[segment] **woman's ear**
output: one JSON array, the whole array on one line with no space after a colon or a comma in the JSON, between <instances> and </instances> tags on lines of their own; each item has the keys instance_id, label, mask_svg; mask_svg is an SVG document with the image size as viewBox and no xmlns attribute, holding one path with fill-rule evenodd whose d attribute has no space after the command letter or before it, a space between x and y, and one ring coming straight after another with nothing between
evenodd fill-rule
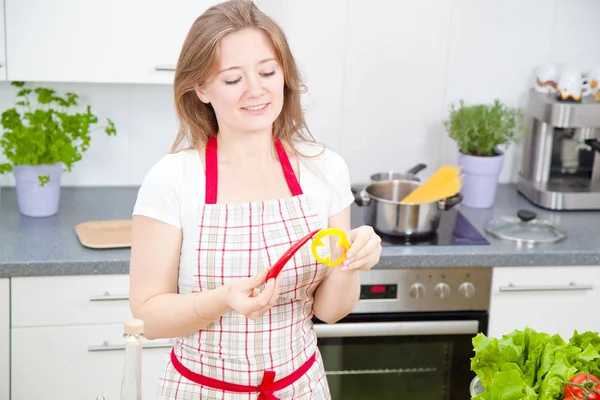
<instances>
[{"instance_id":1,"label":"woman's ear","mask_svg":"<svg viewBox=\"0 0 600 400\"><path fill-rule=\"evenodd\" d=\"M210 103L210 101L208 97L204 88L197 85L196 87L195 85L195 92L197 96L203 103L208 104Z\"/></svg>"}]
</instances>

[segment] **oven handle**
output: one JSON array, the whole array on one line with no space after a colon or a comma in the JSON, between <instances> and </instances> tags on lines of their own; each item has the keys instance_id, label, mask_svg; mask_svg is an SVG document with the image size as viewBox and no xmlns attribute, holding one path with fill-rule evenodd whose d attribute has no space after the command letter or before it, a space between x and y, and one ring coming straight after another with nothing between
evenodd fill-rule
<instances>
[{"instance_id":1,"label":"oven handle","mask_svg":"<svg viewBox=\"0 0 600 400\"><path fill-rule=\"evenodd\" d=\"M318 338L362 337L395 336L439 335L454 335L475 334L479 333L479 321L475 320L468 320L462 321L448 320L446 321L402 322L378 322L360 323L314 324L314 328Z\"/></svg>"}]
</instances>

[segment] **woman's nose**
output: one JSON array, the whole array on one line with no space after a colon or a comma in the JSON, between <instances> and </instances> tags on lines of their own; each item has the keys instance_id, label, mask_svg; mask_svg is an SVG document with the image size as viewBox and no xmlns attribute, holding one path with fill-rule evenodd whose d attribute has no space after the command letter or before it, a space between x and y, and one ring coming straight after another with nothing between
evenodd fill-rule
<instances>
[{"instance_id":1,"label":"woman's nose","mask_svg":"<svg viewBox=\"0 0 600 400\"><path fill-rule=\"evenodd\" d=\"M261 79L257 76L254 76L247 79L247 91L249 96L252 97L259 97L263 95L264 90Z\"/></svg>"}]
</instances>

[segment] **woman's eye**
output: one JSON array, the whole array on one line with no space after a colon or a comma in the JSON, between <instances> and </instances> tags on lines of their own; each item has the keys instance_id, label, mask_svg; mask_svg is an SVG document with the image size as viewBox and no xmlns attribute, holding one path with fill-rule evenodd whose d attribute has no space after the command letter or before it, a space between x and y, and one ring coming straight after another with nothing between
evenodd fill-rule
<instances>
[{"instance_id":1,"label":"woman's eye","mask_svg":"<svg viewBox=\"0 0 600 400\"><path fill-rule=\"evenodd\" d=\"M226 79L225 84L228 85L234 85L240 82L241 80L241 78L239 78L233 81L227 81Z\"/></svg>"},{"instance_id":2,"label":"woman's eye","mask_svg":"<svg viewBox=\"0 0 600 400\"><path fill-rule=\"evenodd\" d=\"M225 80L225 84L228 85L234 85L240 82L242 78L241 77L235 80ZM275 69L274 71L273 71L266 73L261 73L260 75L263 77L267 78L275 75L276 73Z\"/></svg>"}]
</instances>

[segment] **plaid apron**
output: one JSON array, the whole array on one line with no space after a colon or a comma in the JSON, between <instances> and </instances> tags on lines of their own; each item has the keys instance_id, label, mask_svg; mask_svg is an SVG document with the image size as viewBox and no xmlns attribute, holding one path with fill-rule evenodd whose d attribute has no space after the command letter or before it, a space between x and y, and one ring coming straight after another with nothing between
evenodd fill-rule
<instances>
[{"instance_id":1,"label":"plaid apron","mask_svg":"<svg viewBox=\"0 0 600 400\"><path fill-rule=\"evenodd\" d=\"M158 393L160 399L229 399L233 400L266 399L312 399L325 400L330 398L328 386L311 319L314 292L318 284L327 274L327 267L319 264L310 253L310 241L289 261L281 272L283 279L277 304L260 319L252 320L232 310L197 333L177 339L160 380ZM201 211L198 232L198 268L194 275L197 291L212 290L234 279L256 275L268 268L297 240L313 230L323 228L317 213L308 197L304 195L281 143L276 141L276 149L292 197L288 198L246 203L217 204L217 151L216 138L212 137L206 145L206 199ZM226 390L224 385L255 387L245 392ZM189 377L195 373L205 379L193 381L180 374L182 366ZM196 382L221 381L220 389ZM272 386L259 394L257 388L262 384Z\"/></svg>"}]
</instances>

